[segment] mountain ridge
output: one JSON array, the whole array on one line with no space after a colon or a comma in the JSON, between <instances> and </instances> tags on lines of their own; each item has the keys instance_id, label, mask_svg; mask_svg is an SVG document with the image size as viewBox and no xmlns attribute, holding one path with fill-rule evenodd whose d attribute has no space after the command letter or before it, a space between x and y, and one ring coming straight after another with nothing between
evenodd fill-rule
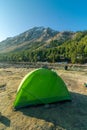
<instances>
[{"instance_id":1,"label":"mountain ridge","mask_svg":"<svg viewBox=\"0 0 87 130\"><path fill-rule=\"evenodd\" d=\"M60 62L65 61L73 63L87 63L87 31L80 31L76 32L66 31L60 32L53 30L50 28L38 27L34 27L36 28L33 28L12 38L6 38L8 39L0 43L0 61L13 61L17 62L21 61L28 62L35 62L39 61L44 62L42 61L55 62Z\"/></svg>"},{"instance_id":2,"label":"mountain ridge","mask_svg":"<svg viewBox=\"0 0 87 130\"><path fill-rule=\"evenodd\" d=\"M47 45L47 48L52 40L56 40L62 43L63 42L73 37L74 33L74 32L65 31L61 32L54 30L49 27L46 28L42 26L40 27L34 27L18 35L13 37L9 37L5 40L1 42L0 43L0 53L4 53L13 52L19 51L27 49L32 48L33 44L38 43L36 44L43 43L41 44L42 48L44 45L42 46L42 44L46 43L45 44L45 48Z\"/></svg>"}]
</instances>

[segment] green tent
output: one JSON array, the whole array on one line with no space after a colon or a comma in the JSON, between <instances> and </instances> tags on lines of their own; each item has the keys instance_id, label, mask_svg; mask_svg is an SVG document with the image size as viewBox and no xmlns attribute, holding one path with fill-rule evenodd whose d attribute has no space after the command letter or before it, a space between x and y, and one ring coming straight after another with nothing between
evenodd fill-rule
<instances>
[{"instance_id":1,"label":"green tent","mask_svg":"<svg viewBox=\"0 0 87 130\"><path fill-rule=\"evenodd\" d=\"M38 69L37 69L27 74L24 78L19 86L17 93L16 98L14 102L14 108L18 108L27 106L31 105L40 104L46 104L55 102L60 101L67 100L71 100L71 97L64 82L61 78L61 77L58 76L57 73L48 69L42 68Z\"/></svg>"}]
</instances>

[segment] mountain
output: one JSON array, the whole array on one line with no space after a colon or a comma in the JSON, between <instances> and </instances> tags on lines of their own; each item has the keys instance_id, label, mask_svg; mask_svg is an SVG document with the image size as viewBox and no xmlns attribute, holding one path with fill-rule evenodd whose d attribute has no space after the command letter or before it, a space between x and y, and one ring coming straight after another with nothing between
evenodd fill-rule
<instances>
[{"instance_id":1,"label":"mountain","mask_svg":"<svg viewBox=\"0 0 87 130\"><path fill-rule=\"evenodd\" d=\"M35 49L39 48L48 47L50 46L50 42L53 41L57 40L59 44L60 42L61 44L67 40L73 37L74 33L72 32L67 32L69 31L62 32L56 31L48 27L49 28L39 27L34 27L34 28L27 30L27 31L20 34L14 37L10 37L5 40L1 42L0 43L0 53L2 53L15 52L24 50Z\"/></svg>"},{"instance_id":2,"label":"mountain","mask_svg":"<svg viewBox=\"0 0 87 130\"><path fill-rule=\"evenodd\" d=\"M7 38L7 39L1 42L0 43L0 53L5 52L5 53L8 52L23 50L30 48L31 48L32 44L38 42L45 42L55 36L58 32L53 30L50 28L39 27L35 27L27 31L16 36L11 38Z\"/></svg>"},{"instance_id":3,"label":"mountain","mask_svg":"<svg viewBox=\"0 0 87 130\"><path fill-rule=\"evenodd\" d=\"M60 62L64 61L72 63L87 63L87 31L77 31L79 32L64 31L62 32L56 31L48 27L49 28L39 27L35 27L31 29L14 37L10 37L0 43L0 61L4 61L25 62L35 62L39 61L44 62L42 61L55 62Z\"/></svg>"}]
</instances>

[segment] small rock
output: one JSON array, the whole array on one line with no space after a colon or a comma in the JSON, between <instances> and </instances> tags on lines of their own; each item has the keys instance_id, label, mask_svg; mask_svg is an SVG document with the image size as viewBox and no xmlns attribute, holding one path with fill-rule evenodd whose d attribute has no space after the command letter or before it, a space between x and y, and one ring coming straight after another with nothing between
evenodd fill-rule
<instances>
[{"instance_id":1,"label":"small rock","mask_svg":"<svg viewBox=\"0 0 87 130\"><path fill-rule=\"evenodd\" d=\"M0 119L1 117L1 111L0 113Z\"/></svg>"},{"instance_id":2,"label":"small rock","mask_svg":"<svg viewBox=\"0 0 87 130\"><path fill-rule=\"evenodd\" d=\"M49 104L45 104L44 107L46 108L50 108L50 105Z\"/></svg>"}]
</instances>

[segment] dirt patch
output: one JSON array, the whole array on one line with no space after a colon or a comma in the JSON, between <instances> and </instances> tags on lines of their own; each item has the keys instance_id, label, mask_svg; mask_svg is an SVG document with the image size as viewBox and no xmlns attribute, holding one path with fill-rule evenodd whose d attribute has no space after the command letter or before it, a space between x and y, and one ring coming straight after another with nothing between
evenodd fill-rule
<instances>
[{"instance_id":1,"label":"dirt patch","mask_svg":"<svg viewBox=\"0 0 87 130\"><path fill-rule=\"evenodd\" d=\"M25 75L29 72L34 69L28 68L19 68L11 67L9 68L1 68L0 71L0 84L1 88L6 87L5 91L0 90L0 111L2 114L2 118L0 118L0 130L45 130L86 130L87 128L87 89L84 85L84 82L87 82L87 73L84 71L74 71L68 70L68 71L57 69L55 70L61 77L63 79L67 86L69 91L70 91L72 99L72 102L61 102L55 103L50 105L50 107L46 108L42 105L35 106L19 109L21 110L15 111L13 109L13 103L15 99L16 95L17 89L21 81Z\"/></svg>"}]
</instances>

